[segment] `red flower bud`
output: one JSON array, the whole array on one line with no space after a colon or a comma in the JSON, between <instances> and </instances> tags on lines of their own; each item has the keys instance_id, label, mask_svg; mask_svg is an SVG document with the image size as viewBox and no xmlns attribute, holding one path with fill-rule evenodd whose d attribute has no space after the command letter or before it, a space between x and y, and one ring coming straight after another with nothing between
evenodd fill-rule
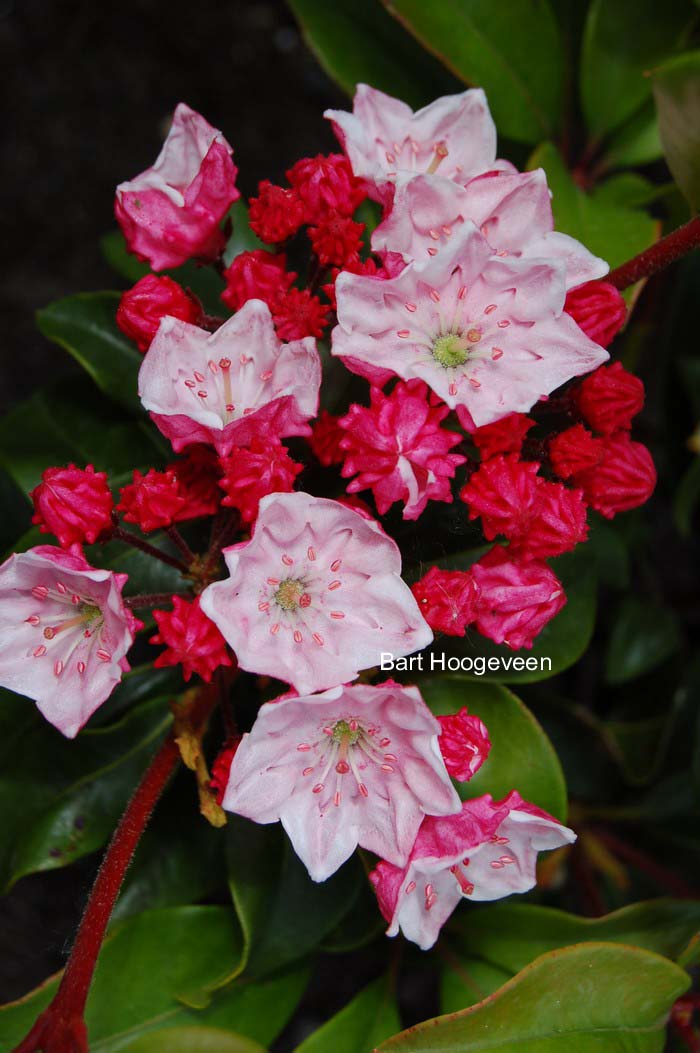
<instances>
[{"instance_id":1,"label":"red flower bud","mask_svg":"<svg viewBox=\"0 0 700 1053\"><path fill-rule=\"evenodd\" d=\"M627 312L625 301L619 291L612 285L603 281L590 281L569 291L566 298L564 309L572 317L587 336L600 345L607 348L624 323Z\"/></svg>"},{"instance_id":2,"label":"red flower bud","mask_svg":"<svg viewBox=\"0 0 700 1053\"><path fill-rule=\"evenodd\" d=\"M603 454L603 443L601 439L595 437L586 429L584 425L579 423L561 432L549 441L549 454L550 462L555 473L563 479L567 479L598 464Z\"/></svg>"},{"instance_id":3,"label":"red flower bud","mask_svg":"<svg viewBox=\"0 0 700 1053\"><path fill-rule=\"evenodd\" d=\"M233 665L225 641L218 628L201 610L198 598L190 602L178 596L172 596L173 609L169 611L154 610L153 615L160 631L148 641L154 644L166 644L166 649L155 659L154 666L158 668L182 664L184 681L189 681L194 672L206 682L210 682L213 674L220 667Z\"/></svg>"},{"instance_id":4,"label":"red flower bud","mask_svg":"<svg viewBox=\"0 0 700 1053\"><path fill-rule=\"evenodd\" d=\"M142 278L130 289L123 294L116 315L117 324L123 333L135 342L139 350L146 353L158 329L161 319L166 316L171 316L192 324L197 324L201 316L200 307L191 296L169 277L150 274Z\"/></svg>"},{"instance_id":5,"label":"red flower bud","mask_svg":"<svg viewBox=\"0 0 700 1053\"><path fill-rule=\"evenodd\" d=\"M126 521L137 524L144 532L171 526L185 504L185 499L181 493L177 475L172 471L159 472L151 468L144 477L138 469L133 472L133 482L121 489L121 501L117 507L123 514Z\"/></svg>"},{"instance_id":6,"label":"red flower bud","mask_svg":"<svg viewBox=\"0 0 700 1053\"><path fill-rule=\"evenodd\" d=\"M638 507L647 501L653 492L656 484L656 471L649 451L643 444L632 441L627 433L622 432L602 441L603 451L599 464L577 475L574 481L582 487L586 499L591 506L605 517L611 519L618 513Z\"/></svg>"},{"instance_id":7,"label":"red flower bud","mask_svg":"<svg viewBox=\"0 0 700 1053\"><path fill-rule=\"evenodd\" d=\"M627 371L618 361L610 365L601 367L584 379L574 392L574 398L579 411L584 419L593 430L605 435L610 435L617 430L630 428L632 420L642 409L644 402L644 387L641 380Z\"/></svg>"},{"instance_id":8,"label":"red flower bud","mask_svg":"<svg viewBox=\"0 0 700 1053\"><path fill-rule=\"evenodd\" d=\"M285 241L297 232L304 220L304 206L300 197L296 190L276 186L266 180L259 184L257 198L251 198L249 202L249 225L256 235L267 244L274 245Z\"/></svg>"},{"instance_id":9,"label":"red flower bud","mask_svg":"<svg viewBox=\"0 0 700 1053\"><path fill-rule=\"evenodd\" d=\"M82 470L71 464L66 467L49 467L42 473L42 482L30 493L36 510L31 522L40 525L41 533L53 533L65 549L75 543L94 543L102 532L110 529L114 502L107 483L107 473L95 471L91 464Z\"/></svg>"},{"instance_id":10,"label":"red flower bud","mask_svg":"<svg viewBox=\"0 0 700 1053\"><path fill-rule=\"evenodd\" d=\"M296 277L295 273L286 271L286 258L284 254L273 254L259 249L238 254L223 274L227 287L221 294L221 299L230 308L236 312L248 299L260 299L269 305L273 304L279 295L284 294Z\"/></svg>"},{"instance_id":11,"label":"red flower bud","mask_svg":"<svg viewBox=\"0 0 700 1053\"><path fill-rule=\"evenodd\" d=\"M474 620L476 614L475 602L476 590L471 573L455 571L444 571L432 566L427 574L412 586L412 591L417 601L421 613L432 629L454 636L465 636L466 627Z\"/></svg>"}]
</instances>

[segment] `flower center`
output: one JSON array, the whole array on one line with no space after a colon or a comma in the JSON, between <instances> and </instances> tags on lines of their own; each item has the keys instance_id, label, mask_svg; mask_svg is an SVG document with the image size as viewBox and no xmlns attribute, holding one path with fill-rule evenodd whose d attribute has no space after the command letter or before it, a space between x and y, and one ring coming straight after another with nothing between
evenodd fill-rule
<instances>
[{"instance_id":1,"label":"flower center","mask_svg":"<svg viewBox=\"0 0 700 1053\"><path fill-rule=\"evenodd\" d=\"M391 746L391 739L381 736L380 729L374 725L363 726L356 718L341 718L323 727L321 739L313 743L303 742L297 745L297 752L315 754L314 763L308 764L302 770L302 777L315 776L310 782L313 794L319 795L319 804L322 809L332 801L334 806L339 808L343 795L344 777L350 775L360 797L366 798L371 795L366 781L379 773L384 779L396 771L397 756L385 751Z\"/></svg>"},{"instance_id":2,"label":"flower center","mask_svg":"<svg viewBox=\"0 0 700 1053\"><path fill-rule=\"evenodd\" d=\"M362 728L358 725L356 721L352 721L352 724L342 718L333 726L332 731L331 738L333 742L345 747L354 746L363 734Z\"/></svg>"},{"instance_id":3,"label":"flower center","mask_svg":"<svg viewBox=\"0 0 700 1053\"><path fill-rule=\"evenodd\" d=\"M273 597L275 603L285 611L296 611L298 607L308 605L303 602L306 595L304 582L299 579L292 579L290 578L282 581L274 592Z\"/></svg>"},{"instance_id":4,"label":"flower center","mask_svg":"<svg viewBox=\"0 0 700 1053\"><path fill-rule=\"evenodd\" d=\"M470 348L462 334L456 332L452 332L440 336L435 340L431 349L433 357L440 365L447 369L462 366L467 360Z\"/></svg>"}]
</instances>

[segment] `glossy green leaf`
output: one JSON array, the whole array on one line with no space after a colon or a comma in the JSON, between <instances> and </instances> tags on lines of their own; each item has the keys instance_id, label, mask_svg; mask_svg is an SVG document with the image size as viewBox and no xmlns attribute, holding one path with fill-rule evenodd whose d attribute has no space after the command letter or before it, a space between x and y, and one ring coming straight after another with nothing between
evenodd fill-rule
<instances>
[{"instance_id":1,"label":"glossy green leaf","mask_svg":"<svg viewBox=\"0 0 700 1053\"><path fill-rule=\"evenodd\" d=\"M633 116L650 96L651 88L647 72L671 54L682 43L684 32L694 15L691 0L668 0L662 11L653 0L593 0L589 8L584 35L580 74L581 99L587 124L595 139L606 135Z\"/></svg>"},{"instance_id":2,"label":"glossy green leaf","mask_svg":"<svg viewBox=\"0 0 700 1053\"><path fill-rule=\"evenodd\" d=\"M585 943L544 954L492 995L471 1008L416 1025L377 1047L380 1053L480 1053L487 1050L502 1053L642 1053L661 1053L665 1040L665 1021L672 1004L689 986L689 976L676 965L655 954L635 948L598 943Z\"/></svg>"},{"instance_id":3,"label":"glossy green leaf","mask_svg":"<svg viewBox=\"0 0 700 1053\"><path fill-rule=\"evenodd\" d=\"M193 1027L169 1028L143 1036L123 1047L123 1053L265 1053L263 1047L248 1038L215 1028L191 1026Z\"/></svg>"},{"instance_id":4,"label":"glossy green leaf","mask_svg":"<svg viewBox=\"0 0 700 1053\"><path fill-rule=\"evenodd\" d=\"M154 699L137 707L113 726L82 732L76 740L68 741L42 718L31 701L4 691L0 695L0 809L4 818L0 835L0 878L3 884L10 884L25 874L64 866L100 847L108 839L134 787L171 721L166 699Z\"/></svg>"},{"instance_id":5,"label":"glossy green leaf","mask_svg":"<svg viewBox=\"0 0 700 1053\"><path fill-rule=\"evenodd\" d=\"M138 549L119 541L113 541L104 545L92 546L86 550L87 558L93 565L127 573L129 577L124 589L124 594L171 592L176 593L185 591L192 584L183 578L179 570ZM177 549L165 535L157 532L149 535L147 539L149 543L171 555L179 556ZM136 527L133 532L138 534Z\"/></svg>"},{"instance_id":6,"label":"glossy green leaf","mask_svg":"<svg viewBox=\"0 0 700 1053\"><path fill-rule=\"evenodd\" d=\"M675 58L655 70L652 79L653 90L658 112L660 136L667 162L674 178L695 212L700 206L700 51L694 51Z\"/></svg>"},{"instance_id":7,"label":"glossy green leaf","mask_svg":"<svg viewBox=\"0 0 700 1053\"><path fill-rule=\"evenodd\" d=\"M581 549L551 562L552 568L562 581L568 602L555 618L546 625L535 641L531 650L516 652L504 645L495 645L471 627L464 638L443 636L422 654L422 670L440 672L443 660L447 671L457 671L482 682L525 683L539 681L553 676L575 663L588 647L594 629L597 588L595 566L581 545ZM466 569L476 556L472 552L466 561L454 557L440 563L454 569ZM462 663L460 669L454 670L449 664L451 659Z\"/></svg>"},{"instance_id":8,"label":"glossy green leaf","mask_svg":"<svg viewBox=\"0 0 700 1053\"><path fill-rule=\"evenodd\" d=\"M425 700L435 714L453 713L465 706L484 721L488 729L492 745L488 760L470 781L457 787L466 800L489 792L497 800L516 787L524 798L564 821L567 813L566 786L559 761L544 731L526 706L504 686L487 683L478 683L460 676L441 675L415 679Z\"/></svg>"},{"instance_id":9,"label":"glossy green leaf","mask_svg":"<svg viewBox=\"0 0 700 1053\"><path fill-rule=\"evenodd\" d=\"M552 204L556 229L568 234L584 243L590 251L606 260L612 268L624 262L650 245L658 238L659 224L645 212L611 201L609 195L603 192L586 194L575 184L555 146L547 143L538 148L528 162L528 169L544 168L553 195Z\"/></svg>"},{"instance_id":10,"label":"glossy green leaf","mask_svg":"<svg viewBox=\"0 0 700 1053\"><path fill-rule=\"evenodd\" d=\"M79 294L56 301L37 312L37 323L40 330L47 338L65 348L89 374L100 389L113 400L131 410L140 410L137 389L137 379L142 357L134 345L118 328L115 320L120 294L115 291Z\"/></svg>"},{"instance_id":11,"label":"glossy green leaf","mask_svg":"<svg viewBox=\"0 0 700 1053\"><path fill-rule=\"evenodd\" d=\"M87 378L77 378L40 389L26 401L18 404L0 420L0 462L22 491L27 493L39 483L43 471L46 467L74 462L80 466L91 463L99 470L109 471L111 485L122 485L129 480L133 467L160 466L163 448L155 429L146 421L128 420L106 399L100 396Z\"/></svg>"},{"instance_id":12,"label":"glossy green leaf","mask_svg":"<svg viewBox=\"0 0 700 1053\"><path fill-rule=\"evenodd\" d=\"M608 642L605 669L605 677L608 682L614 684L624 683L648 672L663 662L679 648L681 643L679 622L676 613L670 608L654 602L640 600L630 596L623 600L617 613Z\"/></svg>"},{"instance_id":13,"label":"glossy green leaf","mask_svg":"<svg viewBox=\"0 0 700 1053\"><path fill-rule=\"evenodd\" d=\"M352 907L359 894L363 873L357 857L353 857L330 879L322 883L313 883L279 825L258 825L237 816L230 816L226 829L230 889L243 934L244 948L239 970L252 977L260 977L303 957L318 946Z\"/></svg>"},{"instance_id":14,"label":"glossy green leaf","mask_svg":"<svg viewBox=\"0 0 700 1053\"><path fill-rule=\"evenodd\" d=\"M384 10L379 0L336 0L332 5L323 0L289 0L291 8L299 22L306 41L323 67L349 95L353 95L357 82L365 82L380 90L396 96L413 106L421 106L448 92L458 90L458 84Z\"/></svg>"},{"instance_id":15,"label":"glossy green leaf","mask_svg":"<svg viewBox=\"0 0 700 1053\"><path fill-rule=\"evenodd\" d=\"M547 0L511 0L507 5L485 0L433 0L429 4L419 0L384 0L385 6L430 51L467 84L480 86L485 89L493 116L500 134L520 142L533 143L553 135L560 124L563 82L562 47L558 25Z\"/></svg>"},{"instance_id":16,"label":"glossy green leaf","mask_svg":"<svg viewBox=\"0 0 700 1053\"><path fill-rule=\"evenodd\" d=\"M297 1047L295 1053L328 1053L329 1049L336 1053L371 1053L377 1045L397 1032L401 1027L392 984L388 977L382 977L372 983Z\"/></svg>"}]
</instances>

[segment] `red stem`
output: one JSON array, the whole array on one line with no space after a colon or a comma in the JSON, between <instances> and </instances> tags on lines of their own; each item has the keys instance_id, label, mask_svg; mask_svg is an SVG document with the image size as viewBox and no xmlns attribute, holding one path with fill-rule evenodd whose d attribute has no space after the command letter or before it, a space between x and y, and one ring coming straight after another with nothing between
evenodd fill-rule
<instances>
[{"instance_id":1,"label":"red stem","mask_svg":"<svg viewBox=\"0 0 700 1053\"><path fill-rule=\"evenodd\" d=\"M185 574L189 573L189 568L181 561L157 548L141 538L120 527L115 527L111 535L111 539L120 540L174 568Z\"/></svg>"},{"instance_id":2,"label":"red stem","mask_svg":"<svg viewBox=\"0 0 700 1053\"><path fill-rule=\"evenodd\" d=\"M170 734L158 751L133 795L115 831L90 894L60 986L52 1002L40 1016L27 1036L16 1048L15 1053L83 1053L88 1050L86 1029L83 1015L98 956L111 914L127 869L154 807L179 759L179 749Z\"/></svg>"},{"instance_id":3,"label":"red stem","mask_svg":"<svg viewBox=\"0 0 700 1053\"><path fill-rule=\"evenodd\" d=\"M700 245L700 217L696 217L683 226L661 239L649 248L609 273L605 280L621 290L625 289L640 280L650 276L674 262Z\"/></svg>"}]
</instances>

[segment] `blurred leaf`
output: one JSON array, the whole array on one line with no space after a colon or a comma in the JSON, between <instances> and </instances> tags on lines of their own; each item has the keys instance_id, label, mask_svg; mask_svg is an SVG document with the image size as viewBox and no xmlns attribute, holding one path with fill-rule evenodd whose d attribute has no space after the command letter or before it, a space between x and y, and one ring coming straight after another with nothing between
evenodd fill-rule
<instances>
[{"instance_id":1,"label":"blurred leaf","mask_svg":"<svg viewBox=\"0 0 700 1053\"><path fill-rule=\"evenodd\" d=\"M396 1033L401 1027L392 984L389 977L385 976L371 983L336 1014L296 1048L295 1053L328 1053L329 1049L336 1053L372 1053L377 1044Z\"/></svg>"},{"instance_id":2,"label":"blurred leaf","mask_svg":"<svg viewBox=\"0 0 700 1053\"><path fill-rule=\"evenodd\" d=\"M207 311L214 312L221 309L220 295L225 283L211 266L198 264L191 261L178 268L162 272L169 276L198 297ZM150 267L129 253L122 232L118 230L104 235L101 240L102 253L115 272L133 284L151 271ZM241 217L238 201L231 210L232 217ZM241 233L234 230L234 240ZM246 208L241 202L240 208Z\"/></svg>"},{"instance_id":3,"label":"blurred leaf","mask_svg":"<svg viewBox=\"0 0 700 1053\"><path fill-rule=\"evenodd\" d=\"M630 574L629 551L624 539L612 524L600 517L590 516L591 520L589 534L586 544L585 551L588 557L594 559L598 578L601 583L622 589L628 586Z\"/></svg>"},{"instance_id":4,"label":"blurred leaf","mask_svg":"<svg viewBox=\"0 0 700 1053\"><path fill-rule=\"evenodd\" d=\"M261 977L303 957L318 946L353 906L364 878L359 861L355 855L331 879L319 884L311 881L304 866L295 854L279 824L259 825L236 816L229 816L226 831L230 889L243 934L243 953L236 973L245 972L245 976Z\"/></svg>"},{"instance_id":5,"label":"blurred leaf","mask_svg":"<svg viewBox=\"0 0 700 1053\"><path fill-rule=\"evenodd\" d=\"M471 1008L419 1024L382 1044L378 1053L470 1053L498 1049L500 1053L594 1053L661 1053L665 1042L665 1020L673 1002L689 988L689 977L682 969L660 956L635 948L594 943L585 943L544 954L484 1001Z\"/></svg>"},{"instance_id":6,"label":"blurred leaf","mask_svg":"<svg viewBox=\"0 0 700 1053\"><path fill-rule=\"evenodd\" d=\"M458 85L424 49L385 12L379 0L336 0L332 5L323 0L289 0L290 6L299 22L306 41L324 69L351 96L358 82L365 82L416 107L429 103L436 97L458 89Z\"/></svg>"},{"instance_id":7,"label":"blurred leaf","mask_svg":"<svg viewBox=\"0 0 700 1053\"><path fill-rule=\"evenodd\" d=\"M443 1011L454 1011L479 1001L479 989L489 994L513 975L544 953L587 941L620 943L651 951L674 960L685 957L700 927L700 902L659 899L629 906L600 918L584 918L552 908L520 903L505 903L455 914L449 928L449 968L443 975Z\"/></svg>"},{"instance_id":8,"label":"blurred leaf","mask_svg":"<svg viewBox=\"0 0 700 1053\"><path fill-rule=\"evenodd\" d=\"M123 1047L123 1053L265 1053L263 1047L248 1038L219 1029L192 1026L194 1027L169 1028L143 1036Z\"/></svg>"},{"instance_id":9,"label":"blurred leaf","mask_svg":"<svg viewBox=\"0 0 700 1053\"><path fill-rule=\"evenodd\" d=\"M563 76L562 59L563 50L558 25L547 0L512 0L506 5L484 0L431 0L430 4L417 0L382 0L389 11L416 36L421 43L467 84L484 87L499 133L518 142L534 143L555 133L560 123Z\"/></svg>"},{"instance_id":10,"label":"blurred leaf","mask_svg":"<svg viewBox=\"0 0 700 1053\"><path fill-rule=\"evenodd\" d=\"M628 721L606 721L601 726L601 730L621 768L628 784L639 786L647 784L657 773L667 752L676 714L675 708L671 705L668 712L644 720Z\"/></svg>"},{"instance_id":11,"label":"blurred leaf","mask_svg":"<svg viewBox=\"0 0 700 1053\"><path fill-rule=\"evenodd\" d=\"M111 727L82 731L77 739L70 742L44 720L30 700L4 691L0 693L0 810L4 818L0 835L0 876L3 884L11 884L24 874L63 867L101 846L107 840L148 761L171 721L166 699L154 699L140 705Z\"/></svg>"},{"instance_id":12,"label":"blurred leaf","mask_svg":"<svg viewBox=\"0 0 700 1053\"><path fill-rule=\"evenodd\" d=\"M616 616L608 641L606 657L605 678L608 683L617 684L626 682L642 675L658 666L680 647L681 641L679 621L674 609L648 600L641 600L629 595L623 599Z\"/></svg>"},{"instance_id":13,"label":"blurred leaf","mask_svg":"<svg viewBox=\"0 0 700 1053\"><path fill-rule=\"evenodd\" d=\"M356 950L365 946L386 930L386 924L377 909L377 901L370 883L363 880L360 884L360 889L350 908L319 946L322 953L340 954Z\"/></svg>"},{"instance_id":14,"label":"blurred leaf","mask_svg":"<svg viewBox=\"0 0 700 1053\"><path fill-rule=\"evenodd\" d=\"M49 466L66 464L72 460L80 467L92 462L97 470L107 470L110 474L110 483L125 482L134 467L158 464L161 456L156 432L146 421L128 420L105 399L99 396L90 382L82 379L61 382L39 390L27 400L18 404L0 420L0 462L22 490L27 493L39 483L42 471Z\"/></svg>"},{"instance_id":15,"label":"blurred leaf","mask_svg":"<svg viewBox=\"0 0 700 1053\"><path fill-rule=\"evenodd\" d=\"M684 31L694 17L691 0L667 0L662 9L652 0L593 0L588 11L581 58L580 81L582 105L589 130L595 138L602 138L632 116L651 95L651 85L645 74L674 51L681 43Z\"/></svg>"},{"instance_id":16,"label":"blurred leaf","mask_svg":"<svg viewBox=\"0 0 700 1053\"><path fill-rule=\"evenodd\" d=\"M655 70L652 77L653 92L658 112L660 136L667 162L673 176L694 211L700 206L700 51L694 51L675 58Z\"/></svg>"},{"instance_id":17,"label":"blurred leaf","mask_svg":"<svg viewBox=\"0 0 700 1053\"><path fill-rule=\"evenodd\" d=\"M134 595L139 593L182 592L192 584L183 578L179 570L136 548L127 545L120 541L113 541L103 545L90 546L86 553L89 562L95 566L127 573L129 577L124 589L124 595ZM147 535L149 543L171 555L179 555L178 551L167 536L158 532Z\"/></svg>"},{"instance_id":18,"label":"blurred leaf","mask_svg":"<svg viewBox=\"0 0 700 1053\"><path fill-rule=\"evenodd\" d=\"M606 260L612 268L624 262L652 244L659 236L659 224L645 212L609 201L609 193L603 191L588 195L575 184L555 146L546 142L536 150L528 162L528 169L543 167L553 196L552 204L556 229L580 240L590 251Z\"/></svg>"},{"instance_id":19,"label":"blurred leaf","mask_svg":"<svg viewBox=\"0 0 700 1053\"><path fill-rule=\"evenodd\" d=\"M532 649L518 653L504 645L495 645L472 628L468 628L466 638L443 636L422 654L424 671L440 671L443 654L447 670L450 657L462 661L461 672L470 679L508 683L530 683L550 678L575 663L587 649L592 636L595 619L597 584L594 565L585 552L585 545L579 550L552 561L552 568L562 581L567 597L567 604L544 628L535 640ZM466 562L455 556L448 561L440 561L440 566L449 562L450 569L465 569L473 561L470 554ZM494 668L487 668L490 660Z\"/></svg>"},{"instance_id":20,"label":"blurred leaf","mask_svg":"<svg viewBox=\"0 0 700 1053\"><path fill-rule=\"evenodd\" d=\"M606 168L630 167L647 164L660 158L663 154L659 131L656 109L650 100L628 121L616 133L605 150L603 163ZM633 201L621 203L632 205Z\"/></svg>"},{"instance_id":21,"label":"blurred leaf","mask_svg":"<svg viewBox=\"0 0 700 1053\"><path fill-rule=\"evenodd\" d=\"M673 506L674 521L679 532L683 537L689 537L692 531L693 517L700 501L700 457L696 457L683 476L675 496Z\"/></svg>"},{"instance_id":22,"label":"blurred leaf","mask_svg":"<svg viewBox=\"0 0 700 1053\"><path fill-rule=\"evenodd\" d=\"M87 372L106 395L129 410L140 410L137 388L138 372L143 358L134 345L118 328L115 318L120 296L119 292L96 292L79 294L56 301L37 312L38 329L50 340L66 349Z\"/></svg>"},{"instance_id":23,"label":"blurred leaf","mask_svg":"<svg viewBox=\"0 0 700 1053\"><path fill-rule=\"evenodd\" d=\"M478 684L464 677L444 675L437 677L418 677L416 681L428 705L435 714L455 713L464 706L482 719L488 729L492 747L488 760L468 783L460 783L457 788L464 800L490 793L496 800L505 796L516 787L524 798L564 821L567 813L566 786L559 761L544 731L526 706L508 689L499 685L486 683Z\"/></svg>"},{"instance_id":24,"label":"blurred leaf","mask_svg":"<svg viewBox=\"0 0 700 1053\"><path fill-rule=\"evenodd\" d=\"M91 1053L117 1053L142 1034L178 1023L183 1014L183 1005L191 1004L192 995L212 990L224 974L232 970L241 953L240 934L233 911L223 907L179 907L146 912L125 923L107 938L102 948L87 1003L86 1016ZM19 1041L54 993L58 978L53 978L25 998L0 1009L0 1048L10 1049Z\"/></svg>"},{"instance_id":25,"label":"blurred leaf","mask_svg":"<svg viewBox=\"0 0 700 1053\"><path fill-rule=\"evenodd\" d=\"M231 206L228 214L232 224L232 233L225 250L225 261L228 266L233 258L242 252L265 248L264 244L254 233L249 226L248 209L244 201L240 199Z\"/></svg>"}]
</instances>

